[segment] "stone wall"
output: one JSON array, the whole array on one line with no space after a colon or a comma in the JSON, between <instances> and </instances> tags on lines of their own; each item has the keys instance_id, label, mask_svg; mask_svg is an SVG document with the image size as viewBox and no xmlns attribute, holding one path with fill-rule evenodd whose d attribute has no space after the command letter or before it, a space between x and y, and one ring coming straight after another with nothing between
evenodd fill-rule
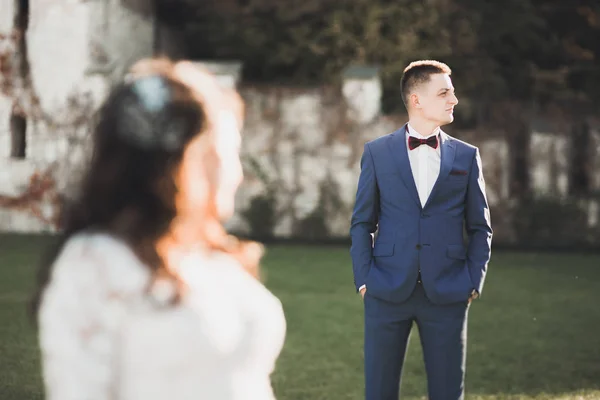
<instances>
[{"instance_id":1,"label":"stone wall","mask_svg":"<svg viewBox=\"0 0 600 400\"><path fill-rule=\"evenodd\" d=\"M390 117L383 117L374 112L368 118L364 112L357 115L335 88L298 89L265 87L244 87L241 92L246 101L247 110L242 153L245 166L246 179L239 192L237 205L240 212L229 224L232 229L248 232L258 229L266 229L266 221L272 217L274 224L272 233L277 236L288 237L298 234L312 237L346 235L359 171L359 162L364 142L393 131L399 122ZM265 212L274 214L261 219L260 213L244 217L248 210L253 214L252 201L267 206ZM371 99L368 90L364 95L366 100ZM247 221L255 217L254 225Z\"/></svg>"},{"instance_id":2,"label":"stone wall","mask_svg":"<svg viewBox=\"0 0 600 400\"><path fill-rule=\"evenodd\" d=\"M229 224L231 230L257 236L298 237L312 239L338 237L347 237L360 169L359 162L365 142L398 129L406 120L406 116L391 117L378 115L370 121L361 123L344 116L348 108L343 97L325 89L254 88L242 86L241 91L247 102L247 122L244 130L243 155L246 177L238 195L237 205L239 212ZM473 132L464 133L453 131L453 135L461 137L480 148L495 231L499 242L513 243L519 240L513 221L518 203L511 192L511 164L509 144L505 138L480 136ZM530 181L536 198L556 202L556 212L561 213L561 202L568 202L569 170L569 142L566 133L535 131L531 134L530 152ZM587 225L579 226L582 230L598 226L598 200L583 199L582 212L587 212ZM592 137L596 144L592 169L600 172L600 133L594 130ZM600 190L598 174L593 174L592 190ZM558 218L562 215L548 214L547 219Z\"/></svg>"},{"instance_id":3,"label":"stone wall","mask_svg":"<svg viewBox=\"0 0 600 400\"><path fill-rule=\"evenodd\" d=\"M302 89L242 86L240 90L247 103L247 116L244 132L242 155L245 166L245 180L238 194L237 205L239 212L229 225L231 229L250 234L273 234L278 237L347 237L360 169L360 160L365 142L394 131L406 123L406 115L386 116L373 112L368 118L361 114L354 114L354 110L361 108L355 93L350 99L334 88ZM465 134L470 142L480 147L486 179L489 202L494 207L510 201L509 145L502 137L482 137L470 132ZM534 171L546 169L544 164L553 154L536 155L533 160ZM552 177L544 176L534 183L542 188L548 185ZM534 144L539 140L556 140L543 133L534 133ZM375 90L364 94L363 101L371 103ZM267 232L271 219L273 231Z\"/></svg>"},{"instance_id":4,"label":"stone wall","mask_svg":"<svg viewBox=\"0 0 600 400\"><path fill-rule=\"evenodd\" d=\"M11 99L0 92L0 160L4 160L10 156L11 143L10 140L10 121L12 107L13 103ZM0 0L0 35L4 37L12 35L13 31L16 9L14 0ZM11 52L14 47L13 42L6 39L0 41L0 53ZM0 67L9 60L2 56Z\"/></svg>"}]
</instances>

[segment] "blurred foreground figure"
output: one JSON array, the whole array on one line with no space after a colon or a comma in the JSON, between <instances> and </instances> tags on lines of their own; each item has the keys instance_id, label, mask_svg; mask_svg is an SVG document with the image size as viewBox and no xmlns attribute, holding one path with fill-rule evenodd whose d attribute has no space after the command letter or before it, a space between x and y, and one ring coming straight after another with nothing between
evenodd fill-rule
<instances>
[{"instance_id":1,"label":"blurred foreground figure","mask_svg":"<svg viewBox=\"0 0 600 400\"><path fill-rule=\"evenodd\" d=\"M115 87L99 113L99 122L93 134L94 155L74 201L64 208L62 240L41 268L39 290L34 305L37 316L47 400L118 399L122 400L239 399L274 399L270 377L283 344L286 326L281 304L257 279L261 248L258 244L240 241L226 234L221 222L233 214L235 193L243 177L239 156L243 105L237 93L222 90L211 75L184 61L174 64L166 60L143 60L135 65L125 82Z\"/></svg>"}]
</instances>

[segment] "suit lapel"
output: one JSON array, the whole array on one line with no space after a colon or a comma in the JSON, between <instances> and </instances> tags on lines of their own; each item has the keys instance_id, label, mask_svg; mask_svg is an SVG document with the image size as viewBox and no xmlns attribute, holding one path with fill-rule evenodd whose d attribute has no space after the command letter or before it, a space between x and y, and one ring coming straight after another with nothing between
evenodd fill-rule
<instances>
[{"instance_id":1,"label":"suit lapel","mask_svg":"<svg viewBox=\"0 0 600 400\"><path fill-rule=\"evenodd\" d=\"M421 207L421 203L419 199L417 188L414 179L408 156L406 136L406 125L391 135L388 143L391 155L398 168L403 181L408 191L411 195L416 203Z\"/></svg>"},{"instance_id":2,"label":"suit lapel","mask_svg":"<svg viewBox=\"0 0 600 400\"><path fill-rule=\"evenodd\" d=\"M440 183L448 176L452 168L455 156L455 144L444 132L440 131L440 137L442 140L441 149L441 156L440 171L437 179L434 185L430 195L426 203L424 209L428 206L432 199L437 193L439 190Z\"/></svg>"}]
</instances>

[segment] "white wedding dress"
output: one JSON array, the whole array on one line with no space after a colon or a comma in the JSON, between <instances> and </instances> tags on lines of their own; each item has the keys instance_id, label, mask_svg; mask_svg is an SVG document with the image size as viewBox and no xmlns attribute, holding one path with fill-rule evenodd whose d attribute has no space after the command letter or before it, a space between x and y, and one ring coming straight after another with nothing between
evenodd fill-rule
<instances>
[{"instance_id":1,"label":"white wedding dress","mask_svg":"<svg viewBox=\"0 0 600 400\"><path fill-rule=\"evenodd\" d=\"M160 290L147 294L150 272L123 242L102 234L79 234L69 240L55 264L39 313L39 334L46 399L51 400L270 400L274 399L270 378L284 341L286 325L280 301L230 257L224 254L209 255L200 252L186 256L177 268L187 287L181 303L172 307L161 300Z\"/></svg>"}]
</instances>

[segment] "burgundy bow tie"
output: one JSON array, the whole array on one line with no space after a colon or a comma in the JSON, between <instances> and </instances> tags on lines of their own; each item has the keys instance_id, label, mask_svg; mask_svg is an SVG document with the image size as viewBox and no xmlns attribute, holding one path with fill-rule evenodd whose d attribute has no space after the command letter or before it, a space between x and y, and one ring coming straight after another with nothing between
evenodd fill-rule
<instances>
[{"instance_id":1,"label":"burgundy bow tie","mask_svg":"<svg viewBox=\"0 0 600 400\"><path fill-rule=\"evenodd\" d=\"M437 149L438 145L438 140L437 135L430 137L426 139L420 139L413 136L409 136L408 143L409 149L412 150L418 147L423 144L425 144L433 148L433 149Z\"/></svg>"}]
</instances>

